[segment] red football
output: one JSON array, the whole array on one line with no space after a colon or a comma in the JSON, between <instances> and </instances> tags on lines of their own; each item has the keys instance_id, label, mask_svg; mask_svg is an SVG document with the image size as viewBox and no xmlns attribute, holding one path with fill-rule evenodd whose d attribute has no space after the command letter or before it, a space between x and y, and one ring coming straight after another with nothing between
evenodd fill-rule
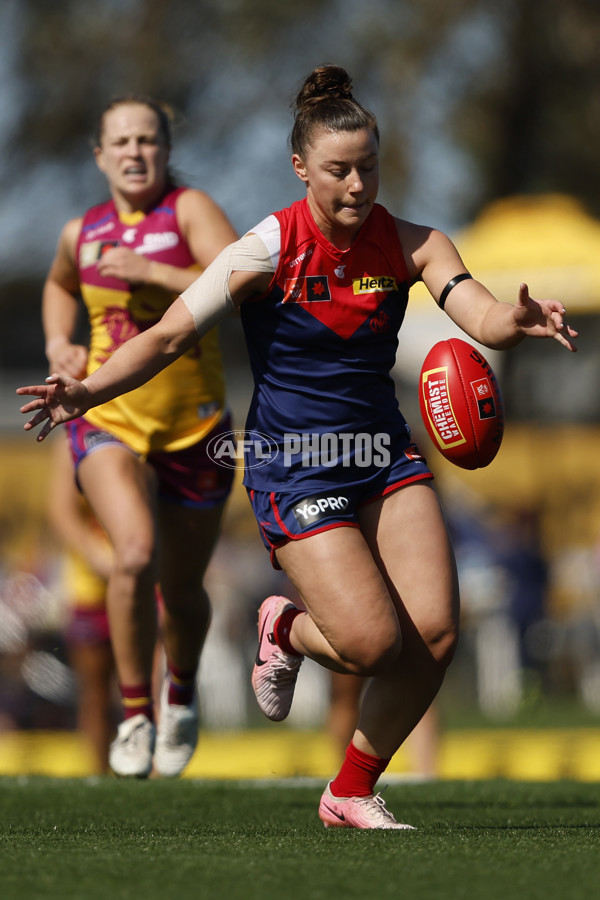
<instances>
[{"instance_id":1,"label":"red football","mask_svg":"<svg viewBox=\"0 0 600 900\"><path fill-rule=\"evenodd\" d=\"M463 340L452 338L435 344L428 354L421 369L419 385L419 397L421 413L426 429L434 444L446 459L464 469L474 469L488 466L496 455L502 442L504 427L503 402L497 381L491 366L478 350Z\"/></svg>"}]
</instances>

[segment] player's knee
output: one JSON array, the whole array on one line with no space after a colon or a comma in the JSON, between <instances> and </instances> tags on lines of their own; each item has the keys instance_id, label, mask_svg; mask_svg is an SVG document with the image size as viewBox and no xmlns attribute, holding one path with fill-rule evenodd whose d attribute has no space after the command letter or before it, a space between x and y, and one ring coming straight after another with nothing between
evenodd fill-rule
<instances>
[{"instance_id":1,"label":"player's knee","mask_svg":"<svg viewBox=\"0 0 600 900\"><path fill-rule=\"evenodd\" d=\"M448 667L452 661L455 653L458 641L458 628L454 623L441 629L432 632L425 636L426 642L430 652L433 658L440 668L444 669Z\"/></svg>"},{"instance_id":2,"label":"player's knee","mask_svg":"<svg viewBox=\"0 0 600 900\"><path fill-rule=\"evenodd\" d=\"M154 552L152 543L144 540L133 540L127 542L123 546L115 548L115 570L119 573L137 578L146 574L153 565Z\"/></svg>"},{"instance_id":3,"label":"player's knee","mask_svg":"<svg viewBox=\"0 0 600 900\"><path fill-rule=\"evenodd\" d=\"M165 585L161 583L162 596L165 612L175 620L193 627L194 631L206 632L209 626L212 618L212 605L208 596L201 584L173 588L173 585Z\"/></svg>"},{"instance_id":4,"label":"player's knee","mask_svg":"<svg viewBox=\"0 0 600 900\"><path fill-rule=\"evenodd\" d=\"M397 630L383 632L379 634L357 635L351 645L347 647L342 655L351 673L363 676L374 676L382 674L391 669L401 653L402 645L402 639L399 627Z\"/></svg>"},{"instance_id":5,"label":"player's knee","mask_svg":"<svg viewBox=\"0 0 600 900\"><path fill-rule=\"evenodd\" d=\"M191 609L198 614L202 613L210 617L211 612L211 603L200 576L193 579L175 579L167 577L160 579L165 606L174 611Z\"/></svg>"}]
</instances>

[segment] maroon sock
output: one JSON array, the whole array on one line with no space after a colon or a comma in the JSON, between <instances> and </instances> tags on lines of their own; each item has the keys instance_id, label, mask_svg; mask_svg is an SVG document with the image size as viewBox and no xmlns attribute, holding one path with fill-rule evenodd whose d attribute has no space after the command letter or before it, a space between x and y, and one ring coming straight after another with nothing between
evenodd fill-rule
<instances>
[{"instance_id":1,"label":"maroon sock","mask_svg":"<svg viewBox=\"0 0 600 900\"><path fill-rule=\"evenodd\" d=\"M132 686L124 685L120 685L124 714L125 719L131 718L139 714L145 715L150 721L154 721L152 693L150 682L145 684Z\"/></svg>"},{"instance_id":2,"label":"maroon sock","mask_svg":"<svg viewBox=\"0 0 600 900\"><path fill-rule=\"evenodd\" d=\"M188 706L192 704L194 697L196 674L196 670L183 670L168 661L167 665L168 677L168 701L169 705L184 705Z\"/></svg>"},{"instance_id":3,"label":"maroon sock","mask_svg":"<svg viewBox=\"0 0 600 900\"><path fill-rule=\"evenodd\" d=\"M330 785L330 789L333 795L339 798L373 795L376 782L391 760L371 755L358 750L351 741L346 751L346 756L339 773Z\"/></svg>"},{"instance_id":4,"label":"maroon sock","mask_svg":"<svg viewBox=\"0 0 600 900\"><path fill-rule=\"evenodd\" d=\"M290 639L290 635L293 622L296 617L302 613L302 610L292 607L283 612L280 617L276 620L273 631L275 641L281 649L291 655L298 657L303 656L292 645Z\"/></svg>"}]
</instances>

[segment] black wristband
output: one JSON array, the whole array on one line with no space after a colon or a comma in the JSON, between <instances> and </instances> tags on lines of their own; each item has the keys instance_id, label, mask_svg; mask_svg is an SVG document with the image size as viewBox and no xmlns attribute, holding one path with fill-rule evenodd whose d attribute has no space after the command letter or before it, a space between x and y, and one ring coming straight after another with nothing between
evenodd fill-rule
<instances>
[{"instance_id":1,"label":"black wristband","mask_svg":"<svg viewBox=\"0 0 600 900\"><path fill-rule=\"evenodd\" d=\"M457 284L464 280L472 278L472 275L468 273L463 273L451 279L444 288L440 296L438 303L440 309L444 309L444 306L449 293Z\"/></svg>"}]
</instances>

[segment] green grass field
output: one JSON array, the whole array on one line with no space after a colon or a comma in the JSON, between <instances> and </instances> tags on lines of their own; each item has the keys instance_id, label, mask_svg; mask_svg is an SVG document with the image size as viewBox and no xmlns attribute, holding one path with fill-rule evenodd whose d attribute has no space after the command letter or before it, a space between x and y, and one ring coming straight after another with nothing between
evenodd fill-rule
<instances>
[{"instance_id":1,"label":"green grass field","mask_svg":"<svg viewBox=\"0 0 600 900\"><path fill-rule=\"evenodd\" d=\"M4 900L28 900L32 898L95 900L141 898L220 900L315 900L339 898L384 898L508 900L535 898L569 900L598 896L600 881L600 785L565 781L546 783L495 781L392 784L384 792L389 806L399 818L418 827L414 832L365 832L323 828L316 813L322 785L265 782L169 781L130 782L111 779L61 779L22 777L0 779L0 897Z\"/></svg>"}]
</instances>

